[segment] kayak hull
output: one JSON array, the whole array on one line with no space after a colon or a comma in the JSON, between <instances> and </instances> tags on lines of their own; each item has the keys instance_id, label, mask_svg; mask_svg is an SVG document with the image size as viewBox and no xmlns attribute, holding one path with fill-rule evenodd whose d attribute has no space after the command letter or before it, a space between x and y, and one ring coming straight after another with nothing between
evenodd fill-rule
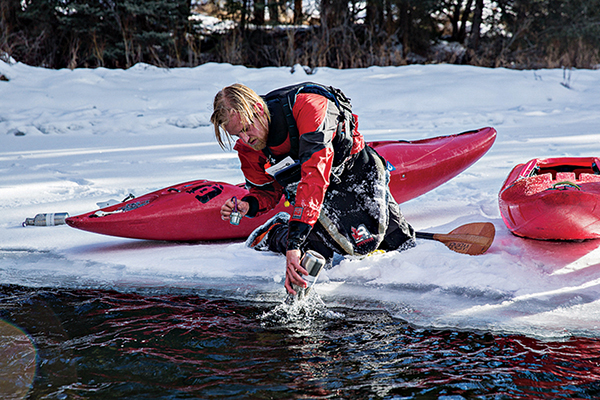
<instances>
[{"instance_id":1,"label":"kayak hull","mask_svg":"<svg viewBox=\"0 0 600 400\"><path fill-rule=\"evenodd\" d=\"M391 141L373 142L367 143L396 168L391 173L389 188L397 203L401 204L428 192L446 182L461 173L482 157L492 146L496 138L496 129L489 127L453 135L442 136L414 141Z\"/></svg>"},{"instance_id":2,"label":"kayak hull","mask_svg":"<svg viewBox=\"0 0 600 400\"><path fill-rule=\"evenodd\" d=\"M510 231L515 235L528 238L546 240L580 240L600 238L600 160L595 157L562 157L560 158L540 158L515 166L504 183L499 193L499 206L502 218Z\"/></svg>"},{"instance_id":3,"label":"kayak hull","mask_svg":"<svg viewBox=\"0 0 600 400\"><path fill-rule=\"evenodd\" d=\"M283 198L274 210L256 218L243 218L237 227L220 219L220 207L226 200L235 196L240 199L248 193L242 184L235 185L223 182L196 180L175 185L102 209L67 218L66 222L69 226L86 231L113 236L152 240L177 241L209 241L239 239L246 238L252 231L278 212L283 211L291 212L291 207L286 207ZM464 133L414 141L381 141L368 144L387 160L390 173L390 190L396 201L402 203L417 197L435 188L462 172L485 154L495 141L496 132L492 127Z\"/></svg>"}]
</instances>

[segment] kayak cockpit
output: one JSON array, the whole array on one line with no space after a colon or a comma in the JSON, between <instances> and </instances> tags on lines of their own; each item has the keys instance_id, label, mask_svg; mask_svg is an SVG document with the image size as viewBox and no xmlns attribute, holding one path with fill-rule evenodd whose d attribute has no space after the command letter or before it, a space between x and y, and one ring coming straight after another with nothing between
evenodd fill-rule
<instances>
[{"instance_id":1,"label":"kayak cockpit","mask_svg":"<svg viewBox=\"0 0 600 400\"><path fill-rule=\"evenodd\" d=\"M548 174L552 175L552 180L562 180L566 178L577 180L581 179L586 180L584 175L596 175L600 176L600 160L596 157L583 157L579 158L571 157L572 158L565 157L561 158L557 158L535 159L526 164L521 174L522 178L537 176Z\"/></svg>"}]
</instances>

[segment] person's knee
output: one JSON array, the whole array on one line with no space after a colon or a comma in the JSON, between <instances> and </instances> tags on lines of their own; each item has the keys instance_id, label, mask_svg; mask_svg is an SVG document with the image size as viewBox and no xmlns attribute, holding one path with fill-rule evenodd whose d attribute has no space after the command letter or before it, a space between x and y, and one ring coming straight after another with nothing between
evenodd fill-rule
<instances>
[{"instance_id":1,"label":"person's knee","mask_svg":"<svg viewBox=\"0 0 600 400\"><path fill-rule=\"evenodd\" d=\"M414 242L415 238L414 230L411 225L404 221L405 222L400 224L395 228L397 229L389 230L388 231L378 249L389 251L387 250L395 250L410 242Z\"/></svg>"}]
</instances>

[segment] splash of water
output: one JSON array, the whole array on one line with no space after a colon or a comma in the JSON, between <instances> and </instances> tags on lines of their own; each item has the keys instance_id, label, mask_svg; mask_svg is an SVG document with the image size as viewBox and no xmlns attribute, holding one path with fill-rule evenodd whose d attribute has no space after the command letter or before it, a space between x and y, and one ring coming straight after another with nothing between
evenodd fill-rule
<instances>
[{"instance_id":1,"label":"splash of water","mask_svg":"<svg viewBox=\"0 0 600 400\"><path fill-rule=\"evenodd\" d=\"M276 306L271 310L264 312L259 318L263 326L287 326L302 329L308 329L316 322L324 320L339 319L343 319L345 314L329 310L319 295L313 289L307 295L300 299L296 297L282 302Z\"/></svg>"}]
</instances>

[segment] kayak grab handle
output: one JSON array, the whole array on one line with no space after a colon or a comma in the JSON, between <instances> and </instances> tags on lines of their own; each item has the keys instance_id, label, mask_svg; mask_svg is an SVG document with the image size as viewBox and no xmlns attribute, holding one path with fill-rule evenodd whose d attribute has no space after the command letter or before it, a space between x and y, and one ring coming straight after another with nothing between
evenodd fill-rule
<instances>
[{"instance_id":1,"label":"kayak grab handle","mask_svg":"<svg viewBox=\"0 0 600 400\"><path fill-rule=\"evenodd\" d=\"M564 190L568 187L570 187L574 188L578 190L581 190L580 186L574 183L567 181L563 181L555 183L551 186L553 187L549 189L552 190Z\"/></svg>"}]
</instances>

